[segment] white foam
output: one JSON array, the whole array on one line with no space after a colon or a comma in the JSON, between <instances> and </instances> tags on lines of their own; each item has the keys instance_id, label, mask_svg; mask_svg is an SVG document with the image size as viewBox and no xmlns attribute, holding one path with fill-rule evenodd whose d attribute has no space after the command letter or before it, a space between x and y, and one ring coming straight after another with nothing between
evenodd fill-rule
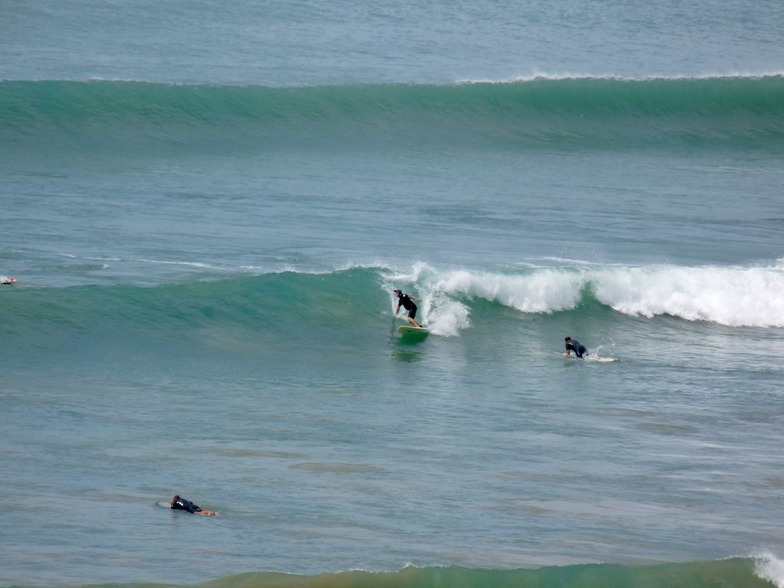
<instances>
[{"instance_id":1,"label":"white foam","mask_svg":"<svg viewBox=\"0 0 784 588\"><path fill-rule=\"evenodd\" d=\"M434 289L453 294L482 298L489 301L494 301L527 313L547 313L574 308L579 302L583 277L581 273L571 272L560 270L542 269L521 275L509 275L493 273L479 273L462 270L450 272L444 275L433 284Z\"/></svg>"},{"instance_id":2,"label":"white foam","mask_svg":"<svg viewBox=\"0 0 784 588\"><path fill-rule=\"evenodd\" d=\"M645 81L686 81L695 80L754 79L774 78L784 76L784 71L776 70L720 72L716 72L692 75L682 75L652 74L641 76L625 76L609 73L579 73L563 71L559 72L548 72L534 69L529 73L500 78L464 78L456 80L455 84L461 85L482 84L496 84L501 85L541 81L606 80L630 82Z\"/></svg>"},{"instance_id":3,"label":"white foam","mask_svg":"<svg viewBox=\"0 0 784 588\"><path fill-rule=\"evenodd\" d=\"M424 299L424 308L423 317L427 317L428 327L433 334L450 337L454 336L458 336L460 331L470 327L469 310L465 305L459 302L451 300L442 293L436 293Z\"/></svg>"},{"instance_id":4,"label":"white foam","mask_svg":"<svg viewBox=\"0 0 784 588\"><path fill-rule=\"evenodd\" d=\"M757 576L772 583L778 588L784 588L784 561L776 557L771 553L768 552L755 556L756 564L755 572Z\"/></svg>"},{"instance_id":5,"label":"white foam","mask_svg":"<svg viewBox=\"0 0 784 588\"><path fill-rule=\"evenodd\" d=\"M599 301L624 314L649 317L660 315L669 315L692 321L707 321L729 326L784 327L784 272L774 268L710 268L662 267L658 268L627 268L598 271L590 277L592 288Z\"/></svg>"},{"instance_id":6,"label":"white foam","mask_svg":"<svg viewBox=\"0 0 784 588\"><path fill-rule=\"evenodd\" d=\"M394 279L410 284L426 302L423 317L433 322L437 319L444 321L446 331L452 333L468 325L468 309L456 298L483 299L501 304L525 313L552 313L575 309L584 299L585 292L590 290L599 302L623 314L652 318L656 316L667 315L690 321L705 321L732 327L784 327L784 267L703 267L657 266L634 267L586 265L579 264L557 268L530 268L511 273L462 270L439 271L424 264L417 264L409 274L399 273Z\"/></svg>"}]
</instances>

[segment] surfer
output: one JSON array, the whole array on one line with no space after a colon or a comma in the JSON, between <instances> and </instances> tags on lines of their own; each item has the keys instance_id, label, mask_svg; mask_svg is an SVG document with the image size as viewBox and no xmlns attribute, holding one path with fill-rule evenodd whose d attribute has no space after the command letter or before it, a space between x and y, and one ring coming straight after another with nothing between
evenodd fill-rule
<instances>
[{"instance_id":1,"label":"surfer","mask_svg":"<svg viewBox=\"0 0 784 588\"><path fill-rule=\"evenodd\" d=\"M12 277L2 276L0 276L0 284L7 285L17 284L17 279Z\"/></svg>"},{"instance_id":2,"label":"surfer","mask_svg":"<svg viewBox=\"0 0 784 588\"><path fill-rule=\"evenodd\" d=\"M397 315L402 305L408 312L408 316L407 319L410 324L417 328L422 328L420 324L415 319L418 307L413 301L414 300L421 302L419 298L405 294L400 289L395 289L394 292L398 298L398 304L395 313Z\"/></svg>"},{"instance_id":3,"label":"surfer","mask_svg":"<svg viewBox=\"0 0 784 588\"><path fill-rule=\"evenodd\" d=\"M219 516L219 512L215 511L204 510L190 501L182 498L176 493L172 498L170 508L177 510L184 510L190 513L197 514L204 516Z\"/></svg>"},{"instance_id":4,"label":"surfer","mask_svg":"<svg viewBox=\"0 0 784 588\"><path fill-rule=\"evenodd\" d=\"M578 358L584 358L584 356L587 352L586 348L576 340L572 339L571 337L567 336L565 339L565 343L566 355L570 355L573 350Z\"/></svg>"}]
</instances>

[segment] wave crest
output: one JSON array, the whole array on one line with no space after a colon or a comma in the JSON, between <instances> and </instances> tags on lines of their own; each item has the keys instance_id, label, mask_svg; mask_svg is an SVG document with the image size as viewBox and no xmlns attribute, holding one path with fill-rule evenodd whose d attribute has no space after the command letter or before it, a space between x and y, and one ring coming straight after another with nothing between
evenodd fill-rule
<instances>
[{"instance_id":1,"label":"wave crest","mask_svg":"<svg viewBox=\"0 0 784 588\"><path fill-rule=\"evenodd\" d=\"M767 552L756 557L755 570L756 575L761 578L770 582L778 588L784 588L784 561L778 558L771 553Z\"/></svg>"},{"instance_id":2,"label":"wave crest","mask_svg":"<svg viewBox=\"0 0 784 588\"><path fill-rule=\"evenodd\" d=\"M651 318L664 314L690 321L705 321L731 327L784 327L784 271L778 268L753 267L743 268L703 267L602 267L596 268L541 268L506 274L465 270L416 272L421 288L432 296L445 294L457 299L483 299L526 313L552 313L573 310L592 300L623 314Z\"/></svg>"}]
</instances>

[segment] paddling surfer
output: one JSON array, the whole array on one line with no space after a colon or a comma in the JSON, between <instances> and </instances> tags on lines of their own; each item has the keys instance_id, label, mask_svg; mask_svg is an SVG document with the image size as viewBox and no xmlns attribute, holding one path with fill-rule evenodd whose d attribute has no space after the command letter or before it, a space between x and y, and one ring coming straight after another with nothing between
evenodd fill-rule
<instances>
[{"instance_id":1,"label":"paddling surfer","mask_svg":"<svg viewBox=\"0 0 784 588\"><path fill-rule=\"evenodd\" d=\"M565 339L565 343L566 355L570 355L572 350L578 358L583 358L587 352L587 350L584 345L580 344L577 340L571 338L568 335Z\"/></svg>"},{"instance_id":2,"label":"paddling surfer","mask_svg":"<svg viewBox=\"0 0 784 588\"><path fill-rule=\"evenodd\" d=\"M204 510L190 501L180 497L177 493L172 498L170 508L177 510L184 510L190 513L205 516L219 516L219 512L216 511Z\"/></svg>"}]
</instances>

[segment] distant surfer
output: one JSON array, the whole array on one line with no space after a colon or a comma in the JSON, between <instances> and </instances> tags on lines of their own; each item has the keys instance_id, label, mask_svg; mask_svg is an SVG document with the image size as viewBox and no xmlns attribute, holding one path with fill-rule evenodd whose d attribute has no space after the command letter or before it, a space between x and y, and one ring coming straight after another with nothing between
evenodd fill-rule
<instances>
[{"instance_id":1,"label":"distant surfer","mask_svg":"<svg viewBox=\"0 0 784 588\"><path fill-rule=\"evenodd\" d=\"M587 352L586 347L581 344L576 340L571 338L568 335L565 339L565 343L566 355L570 355L572 350L578 358L583 358Z\"/></svg>"},{"instance_id":2,"label":"distant surfer","mask_svg":"<svg viewBox=\"0 0 784 588\"><path fill-rule=\"evenodd\" d=\"M204 510L190 501L182 498L176 493L172 498L170 508L177 510L184 510L190 513L206 516L219 516L219 512L216 511Z\"/></svg>"},{"instance_id":3,"label":"distant surfer","mask_svg":"<svg viewBox=\"0 0 784 588\"><path fill-rule=\"evenodd\" d=\"M17 279L12 277L2 276L0 276L0 284L5 285L10 285L15 284L17 283Z\"/></svg>"},{"instance_id":4,"label":"distant surfer","mask_svg":"<svg viewBox=\"0 0 784 588\"><path fill-rule=\"evenodd\" d=\"M394 292L398 298L398 304L395 313L397 315L402 305L408 312L408 316L407 319L410 324L417 328L422 328L420 324L415 319L418 307L413 301L415 300L421 303L421 299L404 293L400 289L395 289Z\"/></svg>"}]
</instances>

